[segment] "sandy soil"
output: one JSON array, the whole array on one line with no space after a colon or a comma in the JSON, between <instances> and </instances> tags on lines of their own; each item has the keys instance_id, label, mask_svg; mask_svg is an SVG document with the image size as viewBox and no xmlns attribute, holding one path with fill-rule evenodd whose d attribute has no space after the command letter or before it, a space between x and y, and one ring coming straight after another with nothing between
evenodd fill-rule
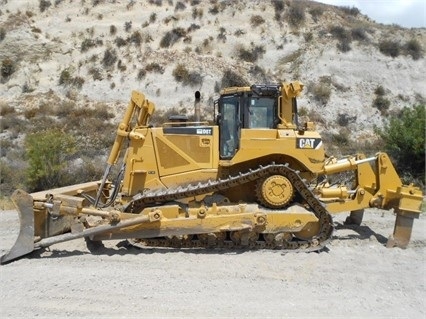
<instances>
[{"instance_id":1,"label":"sandy soil","mask_svg":"<svg viewBox=\"0 0 426 319\"><path fill-rule=\"evenodd\" d=\"M30 256L0 267L0 301L2 318L58 318L62 317L91 318L190 317L223 317L244 318L248 317L317 318L426 318L425 287L426 218L422 216L415 223L411 242L408 249L385 249L384 242L393 229L394 217L392 213L373 210L366 212L362 226L351 229L341 227L344 216L335 217L336 229L333 240L326 251L319 253L296 253L284 254L279 251L235 251L152 249L143 250L128 246L122 241L105 242L105 247L92 255L82 239L55 245L49 250L35 252ZM18 224L16 211L2 211L0 215L0 253L4 254L12 245L17 236Z\"/></svg>"}]
</instances>

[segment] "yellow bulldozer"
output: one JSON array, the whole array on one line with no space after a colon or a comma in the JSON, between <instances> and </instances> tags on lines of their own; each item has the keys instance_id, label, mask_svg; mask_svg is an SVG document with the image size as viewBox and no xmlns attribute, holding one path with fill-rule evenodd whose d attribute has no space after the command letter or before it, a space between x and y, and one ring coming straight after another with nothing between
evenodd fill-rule
<instances>
[{"instance_id":1,"label":"yellow bulldozer","mask_svg":"<svg viewBox=\"0 0 426 319\"><path fill-rule=\"evenodd\" d=\"M423 197L420 189L412 185L403 185L387 154L381 153L367 158L362 154L337 159L326 156L321 137L312 122L299 123L296 98L301 94L304 85L298 81L287 83L224 88L214 104L213 121L207 122L200 121L199 91L196 96L194 121L189 121L185 116L174 116L161 126L153 127L149 122L156 106L141 93L133 90L129 105L117 130L116 136L102 180L29 194L18 189L11 195L20 217L20 234L10 252L1 257L1 263L6 263L39 249L61 242L85 237L89 242L113 239L126 239L136 246L191 248L258 249L280 249L288 251L318 251L324 248L331 239L333 231L332 215L343 212L348 212L347 222L361 224L364 208L375 207L394 211L396 218L394 230L387 243L388 247L407 247L411 236L413 220L419 217ZM351 183L339 184L329 182L332 177L343 172L352 176Z\"/></svg>"}]
</instances>

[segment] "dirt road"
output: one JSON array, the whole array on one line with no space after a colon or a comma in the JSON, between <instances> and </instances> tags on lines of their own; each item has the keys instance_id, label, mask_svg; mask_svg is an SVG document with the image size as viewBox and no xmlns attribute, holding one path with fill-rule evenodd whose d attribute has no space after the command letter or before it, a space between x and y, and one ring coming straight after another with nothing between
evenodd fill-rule
<instances>
[{"instance_id":1,"label":"dirt road","mask_svg":"<svg viewBox=\"0 0 426 319\"><path fill-rule=\"evenodd\" d=\"M0 305L2 318L60 318L64 317L87 318L214 317L255 318L426 318L425 262L426 250L425 216L415 221L411 244L407 250L384 248L384 242L393 229L394 217L392 213L372 210L365 213L363 225L354 229L341 228L345 215L335 218L336 229L333 240L326 251L319 253L297 253L284 254L279 251L223 251L156 249L140 249L129 247L122 241L105 242L105 248L98 250L96 254L91 254L82 239L55 245L49 250L36 252L30 256L0 267ZM18 232L17 214L13 211L2 211L0 215L0 253L4 254L13 244Z\"/></svg>"}]
</instances>

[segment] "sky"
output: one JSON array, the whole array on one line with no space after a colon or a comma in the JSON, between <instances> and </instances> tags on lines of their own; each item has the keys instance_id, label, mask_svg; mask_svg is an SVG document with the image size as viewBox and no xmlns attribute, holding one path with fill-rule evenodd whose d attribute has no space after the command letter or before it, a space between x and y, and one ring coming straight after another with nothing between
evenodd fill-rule
<instances>
[{"instance_id":1,"label":"sky","mask_svg":"<svg viewBox=\"0 0 426 319\"><path fill-rule=\"evenodd\" d=\"M315 0L319 2L330 4L337 6L344 6L355 7L359 9L361 13L368 16L373 20L379 23L388 24L397 24L403 27L411 28L412 27L426 27L426 0Z\"/></svg>"}]
</instances>

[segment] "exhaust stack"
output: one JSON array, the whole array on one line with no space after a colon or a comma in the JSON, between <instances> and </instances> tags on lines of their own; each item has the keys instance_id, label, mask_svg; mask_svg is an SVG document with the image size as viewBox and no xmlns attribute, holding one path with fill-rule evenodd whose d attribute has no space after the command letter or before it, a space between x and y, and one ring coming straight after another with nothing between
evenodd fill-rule
<instances>
[{"instance_id":1,"label":"exhaust stack","mask_svg":"<svg viewBox=\"0 0 426 319\"><path fill-rule=\"evenodd\" d=\"M201 95L199 91L196 91L195 93L194 108L194 112L195 122L200 122L201 120L201 116L200 101Z\"/></svg>"}]
</instances>

